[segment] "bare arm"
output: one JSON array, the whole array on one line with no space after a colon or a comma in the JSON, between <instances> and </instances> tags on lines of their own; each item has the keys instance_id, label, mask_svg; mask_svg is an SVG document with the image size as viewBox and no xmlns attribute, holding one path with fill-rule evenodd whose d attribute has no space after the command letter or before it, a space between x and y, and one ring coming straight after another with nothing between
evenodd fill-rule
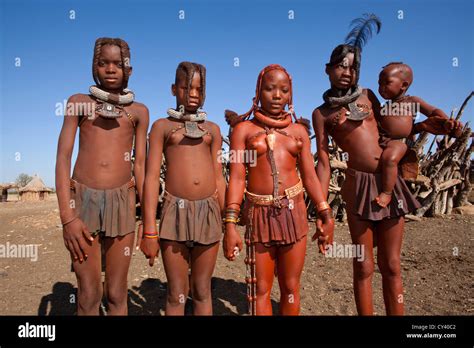
<instances>
[{"instance_id":1,"label":"bare arm","mask_svg":"<svg viewBox=\"0 0 474 348\"><path fill-rule=\"evenodd\" d=\"M74 259L82 263L88 256L84 250L87 250L86 239L92 241L93 239L84 223L75 215L74 208L74 202L71 202L70 186L71 159L78 122L79 117L76 115L69 114L70 109L77 110L77 108L68 108L65 115L62 129L59 137L56 164L56 191L57 195L61 221L63 225L63 235L64 243ZM68 100L68 104L80 102L81 95L74 95Z\"/></svg>"},{"instance_id":2,"label":"bare arm","mask_svg":"<svg viewBox=\"0 0 474 348\"><path fill-rule=\"evenodd\" d=\"M228 189L226 193L226 200L225 202L226 208L230 208L239 210L242 202L245 189L245 180L246 168L244 163L240 163L237 161L230 164L230 176ZM242 240L238 232L234 223L229 222L225 224L225 232L223 242L223 246L224 256L231 261L235 260L236 256L235 252L237 247L238 250L242 250L243 246ZM239 123L233 130L230 137L230 151L245 150L246 128L245 123Z\"/></svg>"},{"instance_id":3,"label":"bare arm","mask_svg":"<svg viewBox=\"0 0 474 348\"><path fill-rule=\"evenodd\" d=\"M149 265L153 266L156 257L159 251L159 245L157 236L156 219L156 215L159 195L160 179L160 173L163 155L164 133L163 128L165 119L155 121L150 132L149 143L149 152L146 160L145 175L143 190L142 210L143 212L143 231L139 233L139 238L136 244L140 243L140 248L149 261ZM143 238L141 238L143 233Z\"/></svg>"},{"instance_id":4,"label":"bare arm","mask_svg":"<svg viewBox=\"0 0 474 348\"><path fill-rule=\"evenodd\" d=\"M379 122L380 121L381 113L381 106L380 102L372 90L368 89L367 90L367 96L372 105L371 104L375 119Z\"/></svg>"},{"instance_id":5,"label":"bare arm","mask_svg":"<svg viewBox=\"0 0 474 348\"><path fill-rule=\"evenodd\" d=\"M326 247L328 244L332 244L334 231L334 220L332 215L332 211L327 204L321 207L320 203L326 202L327 194L327 188L324 193L322 187L314 168L314 161L311 152L311 147L310 140L304 129L301 129L303 142L303 147L300 156L299 166L305 188L307 193L316 206L318 211L318 218L316 222L316 233L313 235L312 240L318 240L318 245L320 253L325 253ZM328 172L330 171L328 162Z\"/></svg>"},{"instance_id":6,"label":"bare arm","mask_svg":"<svg viewBox=\"0 0 474 348\"><path fill-rule=\"evenodd\" d=\"M213 139L211 147L211 154L214 165L214 169L216 178L216 185L218 192L219 205L221 210L222 215L224 211L225 200L226 184L223 174L222 159L221 157L222 153L222 138L219 127L213 123L212 131L212 135Z\"/></svg>"},{"instance_id":7,"label":"bare arm","mask_svg":"<svg viewBox=\"0 0 474 348\"><path fill-rule=\"evenodd\" d=\"M303 146L302 150L300 154L299 163L299 167L302 178L303 184L305 188L307 193L312 201L317 205L322 202L326 201L326 196L323 192L322 187L315 170L314 165L314 160L313 156L311 152L311 145L309 137L304 129L300 129L299 132L303 142Z\"/></svg>"},{"instance_id":8,"label":"bare arm","mask_svg":"<svg viewBox=\"0 0 474 348\"><path fill-rule=\"evenodd\" d=\"M412 132L417 133L424 131L437 135L450 134L456 137L460 136L462 131L462 123L453 119L449 119L449 118L442 110L435 107L429 104L419 97L413 96L411 98L411 102L416 103L419 107L421 113L428 117L428 119L421 122L416 123Z\"/></svg>"},{"instance_id":9,"label":"bare arm","mask_svg":"<svg viewBox=\"0 0 474 348\"><path fill-rule=\"evenodd\" d=\"M318 160L316 170L321 186L324 197L327 199L331 172L329 157L328 142L328 135L325 129L324 124L324 118L319 109L314 109L312 118L313 120L313 125L316 137Z\"/></svg>"},{"instance_id":10,"label":"bare arm","mask_svg":"<svg viewBox=\"0 0 474 348\"><path fill-rule=\"evenodd\" d=\"M64 118L63 123L58 142L55 173L55 178L56 192L58 200L61 221L64 223L70 221L74 216L74 212L70 203L70 186L71 160L78 123L79 116L68 114L68 110L76 108L66 108L66 112ZM79 102L79 98L77 95L70 97L67 104Z\"/></svg>"},{"instance_id":11,"label":"bare arm","mask_svg":"<svg viewBox=\"0 0 474 348\"><path fill-rule=\"evenodd\" d=\"M143 196L143 213L144 232L156 232L156 214L158 202L160 182L160 175L163 153L164 134L163 129L163 121L158 119L153 125L150 132L149 143L149 151L146 162L146 171L144 183Z\"/></svg>"},{"instance_id":12,"label":"bare arm","mask_svg":"<svg viewBox=\"0 0 474 348\"><path fill-rule=\"evenodd\" d=\"M135 152L134 173L136 184L138 194L140 202L143 202L143 189L145 177L146 144L147 138L147 134L149 122L149 113L147 108L143 105L143 111L140 113L138 123L135 132Z\"/></svg>"},{"instance_id":13,"label":"bare arm","mask_svg":"<svg viewBox=\"0 0 474 348\"><path fill-rule=\"evenodd\" d=\"M245 176L246 172L245 163L240 163L237 161L230 164L230 173L229 186L226 195L226 206L235 209L239 209L242 202L245 189ZM230 137L230 150L233 151L245 150L245 123L240 123L233 130Z\"/></svg>"},{"instance_id":14,"label":"bare arm","mask_svg":"<svg viewBox=\"0 0 474 348\"><path fill-rule=\"evenodd\" d=\"M423 114L428 117L435 117L437 116L443 118L448 119L448 117L442 110L435 107L429 104L419 97L413 96L410 101L419 105L420 111Z\"/></svg>"}]
</instances>

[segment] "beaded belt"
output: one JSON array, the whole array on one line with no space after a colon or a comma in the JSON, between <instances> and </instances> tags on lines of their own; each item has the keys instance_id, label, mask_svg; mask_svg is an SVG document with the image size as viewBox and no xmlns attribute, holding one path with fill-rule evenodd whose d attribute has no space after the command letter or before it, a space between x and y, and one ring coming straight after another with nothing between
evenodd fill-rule
<instances>
[{"instance_id":1,"label":"beaded belt","mask_svg":"<svg viewBox=\"0 0 474 348\"><path fill-rule=\"evenodd\" d=\"M245 192L247 198L251 202L258 205L272 205L274 200L273 195L260 195L252 193L246 190ZM286 198L291 199L299 194L304 191L304 189L301 178L298 183L291 187L284 190L285 194L279 197L280 200Z\"/></svg>"}]
</instances>

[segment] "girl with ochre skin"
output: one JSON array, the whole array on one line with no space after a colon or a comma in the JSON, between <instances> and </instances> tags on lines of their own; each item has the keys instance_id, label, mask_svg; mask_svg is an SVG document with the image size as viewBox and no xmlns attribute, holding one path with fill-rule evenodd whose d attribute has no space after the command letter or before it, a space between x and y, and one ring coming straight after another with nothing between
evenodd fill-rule
<instances>
[{"instance_id":1,"label":"girl with ochre skin","mask_svg":"<svg viewBox=\"0 0 474 348\"><path fill-rule=\"evenodd\" d=\"M70 97L59 139L56 166L56 187L63 230L64 244L71 254L74 271L78 282L77 314L82 315L98 315L103 292L101 276L101 247L105 247L105 293L108 305L107 314L112 315L127 315L127 277L134 239L135 223L135 187L141 200L143 190L146 141L149 118L146 106L133 100L133 93L126 89L131 72L129 47L126 42L120 39L99 38L95 43L93 65L93 73L97 86L91 87L91 95L77 94ZM79 127L79 150L71 180L70 175L71 159L76 133ZM135 137L135 157L132 179L132 145Z\"/></svg>"},{"instance_id":2,"label":"girl with ochre skin","mask_svg":"<svg viewBox=\"0 0 474 348\"><path fill-rule=\"evenodd\" d=\"M323 94L324 103L313 111L313 124L316 135L318 155L317 171L325 195L327 196L330 178L330 167L328 149L328 136L330 135L348 156L348 167L341 193L346 203L347 218L353 244L363 246L365 258L361 261L353 259L353 281L354 293L357 310L360 315L373 315L372 279L374 268L373 246L378 246L377 263L382 276L383 295L387 315L404 315L403 290L400 269L400 259L405 220L404 215L420 207L401 177L397 176L391 200L386 207L381 207L375 199L382 190L381 159L383 150L379 144L379 134L377 121L381 116L381 106L371 89L361 89L358 84L361 57L359 48L349 45L339 45L332 52L330 62L326 64L326 71L332 88ZM446 120L438 117L431 117L426 120L413 126L415 131L440 132ZM450 126L451 131L460 127L456 123Z\"/></svg>"},{"instance_id":3,"label":"girl with ochre skin","mask_svg":"<svg viewBox=\"0 0 474 348\"><path fill-rule=\"evenodd\" d=\"M372 290L372 277L374 269L373 245L378 246L377 263L382 275L383 293L387 315L403 315L403 291L400 270L400 257L404 227L404 215L418 208L419 204L411 194L401 178L397 177L392 201L386 208L382 208L375 202L375 198L381 190L380 160L382 155L382 149L379 145L379 135L376 118L380 116L380 104L372 91L358 87L360 60L359 48L349 45L338 45L331 54L330 62L326 66L326 72L329 77L331 88L323 96L325 103L313 111L313 123L317 139L318 159L317 171L325 194L327 196L330 178L330 168L328 150L328 135L332 136L340 148L348 154L348 167L344 184L341 193L346 203L347 218L353 243L363 246L365 258L361 261L353 259L353 284L357 310L360 315L373 315Z\"/></svg>"},{"instance_id":4,"label":"girl with ochre skin","mask_svg":"<svg viewBox=\"0 0 474 348\"><path fill-rule=\"evenodd\" d=\"M206 71L203 65L183 61L177 68L175 82L171 87L172 93L176 98L176 109L168 109L169 117L160 119L154 122L150 133L146 172L144 202L144 238L141 244L141 248L152 266L160 247L168 283L166 306L166 315L184 315L185 304L190 288L193 302L193 311L195 315L212 315L211 280L216 261L222 230L222 211L224 204L226 186L218 156L222 143L219 127L214 123L206 120L206 114L200 110L205 98L205 81ZM160 171L163 155L166 161L165 193L160 221L159 238L152 238L158 235L155 218L158 204ZM187 274L191 268L191 275Z\"/></svg>"},{"instance_id":5,"label":"girl with ochre skin","mask_svg":"<svg viewBox=\"0 0 474 348\"><path fill-rule=\"evenodd\" d=\"M230 180L226 198L226 230L223 243L225 257L233 262L242 248L242 240L236 229L240 207L245 193L245 206L242 216L247 228L245 239L247 246L247 290L250 313L255 315L272 315L272 309L270 295L276 271L281 292L280 305L280 315L298 315L300 310L300 278L304 263L308 228L303 188L318 207L320 217L317 221L317 233L313 236L313 240L318 239L320 251L324 252L327 245L332 243L334 226L332 212L324 198L320 183L315 171L308 130L300 119L292 123L293 106L291 77L284 68L278 65L270 65L262 70L257 81L256 95L251 110L242 116L230 111L226 111L226 119L233 128L230 138L230 151L256 151L257 157L256 163L230 162ZM248 120L252 112L255 118ZM284 110L288 104L290 112Z\"/></svg>"},{"instance_id":6,"label":"girl with ochre skin","mask_svg":"<svg viewBox=\"0 0 474 348\"><path fill-rule=\"evenodd\" d=\"M372 277L374 270L374 257L373 253L374 237L377 236L375 244L378 248L377 261L382 276L383 292L387 315L403 314L403 291L400 273L400 254L405 221L403 215L419 206L415 199L410 196L408 189L398 177L396 189L398 196L404 205L398 209L395 198L387 208L378 207L371 196L376 196L380 190L380 158L383 152L378 143L379 136L375 114L379 114L380 105L373 92L368 89L363 89L357 98L352 101L363 117L359 120L351 120L352 114L348 105L331 105L331 100L326 96L345 96L354 93L358 88L357 84L360 64L360 52L358 48L348 45L340 45L332 52L330 61L325 67L332 88L325 94L325 103L313 111L313 123L317 141L318 155L317 171L325 195L327 196L331 171L329 164L328 145L328 135L332 136L340 148L348 154L346 178L341 192L346 203L347 219L353 243L363 245L365 258L361 261L353 259L354 277L354 292L357 310L360 315L373 315L372 290ZM373 187L374 180L378 186ZM364 186L362 182L369 183Z\"/></svg>"}]
</instances>

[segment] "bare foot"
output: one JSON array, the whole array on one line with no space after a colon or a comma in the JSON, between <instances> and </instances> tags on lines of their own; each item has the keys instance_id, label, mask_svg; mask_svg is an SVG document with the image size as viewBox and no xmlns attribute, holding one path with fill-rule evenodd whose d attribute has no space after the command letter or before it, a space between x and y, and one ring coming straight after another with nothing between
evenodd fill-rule
<instances>
[{"instance_id":1,"label":"bare foot","mask_svg":"<svg viewBox=\"0 0 474 348\"><path fill-rule=\"evenodd\" d=\"M388 206L388 205L391 201L392 195L391 193L381 192L375 199L376 202L380 207L384 208Z\"/></svg>"}]
</instances>

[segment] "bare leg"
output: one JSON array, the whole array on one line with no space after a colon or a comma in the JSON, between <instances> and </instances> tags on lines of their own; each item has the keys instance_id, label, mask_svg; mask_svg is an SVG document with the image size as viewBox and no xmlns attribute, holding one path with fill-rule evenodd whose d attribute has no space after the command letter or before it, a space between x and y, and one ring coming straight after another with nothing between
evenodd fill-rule
<instances>
[{"instance_id":1,"label":"bare leg","mask_svg":"<svg viewBox=\"0 0 474 348\"><path fill-rule=\"evenodd\" d=\"M127 315L128 313L127 303L128 293L127 279L134 239L134 233L129 233L124 236L111 238L109 237L104 237L105 249L106 268L105 275L105 292L107 297L108 307L107 315Z\"/></svg>"},{"instance_id":2,"label":"bare leg","mask_svg":"<svg viewBox=\"0 0 474 348\"><path fill-rule=\"evenodd\" d=\"M299 315L300 309L300 279L304 264L307 238L306 236L294 244L287 246L282 246L277 249L277 271L280 288L281 297L280 298L280 315Z\"/></svg>"},{"instance_id":3,"label":"bare leg","mask_svg":"<svg viewBox=\"0 0 474 348\"><path fill-rule=\"evenodd\" d=\"M167 292L166 309L165 311L166 315L184 315L185 305L189 290L189 278L188 274L189 268L189 248L183 243L162 239L160 242L160 247L165 271L168 283Z\"/></svg>"},{"instance_id":4,"label":"bare leg","mask_svg":"<svg viewBox=\"0 0 474 348\"><path fill-rule=\"evenodd\" d=\"M192 291L193 305L193 311L194 315L212 315L211 279L215 266L219 248L219 243L215 243L210 245L200 245L196 246L191 249L191 274L190 283Z\"/></svg>"},{"instance_id":5,"label":"bare leg","mask_svg":"<svg viewBox=\"0 0 474 348\"><path fill-rule=\"evenodd\" d=\"M95 237L93 242L87 242L88 247L86 248L85 252L88 256L87 260L81 263L77 259L75 262L72 256L73 268L76 275L78 286L77 311L77 315L99 315L99 308L103 291L101 279L101 246L100 237Z\"/></svg>"},{"instance_id":6,"label":"bare leg","mask_svg":"<svg viewBox=\"0 0 474 348\"><path fill-rule=\"evenodd\" d=\"M388 206L391 200L392 196L393 189L394 189L398 174L398 164L405 154L407 150L407 145L398 140L389 141L387 146L384 150L381 157L382 175L382 191L375 200L379 206L384 207Z\"/></svg>"},{"instance_id":7,"label":"bare leg","mask_svg":"<svg viewBox=\"0 0 474 348\"><path fill-rule=\"evenodd\" d=\"M262 243L255 243L256 265L255 263L257 280L256 291L257 296L256 307L256 315L272 315L271 296L271 292L273 283L276 257L276 246L267 247Z\"/></svg>"},{"instance_id":8,"label":"bare leg","mask_svg":"<svg viewBox=\"0 0 474 348\"><path fill-rule=\"evenodd\" d=\"M361 262L356 258L353 259L353 281L354 293L357 310L360 315L373 315L372 279L374 268L373 243L373 224L369 221L359 219L356 215L348 213L347 217L353 244L358 244L362 246L364 250L364 258Z\"/></svg>"},{"instance_id":9,"label":"bare leg","mask_svg":"<svg viewBox=\"0 0 474 348\"><path fill-rule=\"evenodd\" d=\"M400 268L400 260L402 241L404 229L404 217L385 220L380 222L377 227L378 241L378 249L377 262L382 275L383 293L386 310L387 315L404 315L403 290Z\"/></svg>"}]
</instances>

